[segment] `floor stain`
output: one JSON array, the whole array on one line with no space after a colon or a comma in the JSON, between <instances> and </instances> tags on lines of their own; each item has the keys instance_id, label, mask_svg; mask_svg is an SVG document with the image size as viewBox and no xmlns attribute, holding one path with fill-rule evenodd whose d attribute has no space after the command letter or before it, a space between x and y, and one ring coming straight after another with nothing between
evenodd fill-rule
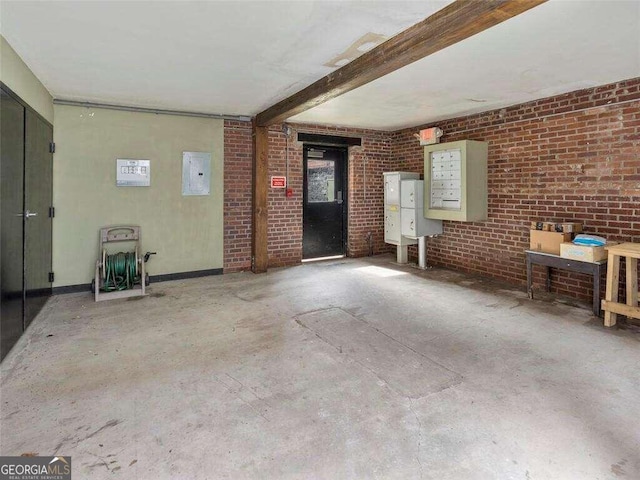
<instances>
[{"instance_id":1,"label":"floor stain","mask_svg":"<svg viewBox=\"0 0 640 480\"><path fill-rule=\"evenodd\" d=\"M615 475L619 477L626 476L626 472L623 467L627 464L627 460L623 458L618 463L614 464L611 465L611 472Z\"/></svg>"},{"instance_id":2,"label":"floor stain","mask_svg":"<svg viewBox=\"0 0 640 480\"><path fill-rule=\"evenodd\" d=\"M516 299L516 305L509 307L510 310L521 307L524 305L524 300L518 299Z\"/></svg>"},{"instance_id":3,"label":"floor stain","mask_svg":"<svg viewBox=\"0 0 640 480\"><path fill-rule=\"evenodd\" d=\"M78 443L93 437L105 429L114 427L123 422L121 421L123 420L111 420L97 430L91 433L82 439L78 441Z\"/></svg>"}]
</instances>

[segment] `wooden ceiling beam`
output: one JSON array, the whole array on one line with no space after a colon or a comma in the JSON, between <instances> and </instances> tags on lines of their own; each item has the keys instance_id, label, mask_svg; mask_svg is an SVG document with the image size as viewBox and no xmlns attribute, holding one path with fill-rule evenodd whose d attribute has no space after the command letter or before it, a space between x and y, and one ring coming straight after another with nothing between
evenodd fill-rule
<instances>
[{"instance_id":1,"label":"wooden ceiling beam","mask_svg":"<svg viewBox=\"0 0 640 480\"><path fill-rule=\"evenodd\" d=\"M289 117L299 114L338 96L368 83L425 57L457 43L541 4L548 0L457 0L424 20L393 37L321 79L260 113L256 117L256 126L267 126L285 121Z\"/></svg>"}]
</instances>

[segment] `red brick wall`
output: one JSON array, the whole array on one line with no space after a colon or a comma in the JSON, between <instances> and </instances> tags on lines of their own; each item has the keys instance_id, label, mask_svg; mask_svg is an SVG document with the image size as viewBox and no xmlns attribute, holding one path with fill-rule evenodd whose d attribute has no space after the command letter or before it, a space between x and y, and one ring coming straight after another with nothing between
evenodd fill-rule
<instances>
[{"instance_id":1,"label":"red brick wall","mask_svg":"<svg viewBox=\"0 0 640 480\"><path fill-rule=\"evenodd\" d=\"M390 134L385 132L309 125L292 125L288 141L280 125L269 129L269 175L286 175L286 156L288 151L289 169L288 184L293 190L293 196L287 198L283 189L273 189L269 190L268 235L269 268L298 264L302 258L302 224L303 144L296 141L298 132L362 137L362 147L349 147L348 175L349 179L348 241L347 250L349 256L365 256L369 251L367 236L371 231L374 253L381 253L390 250L383 240L383 186L382 173L389 170L391 149ZM251 160L252 138L250 122L225 121L225 272L251 269Z\"/></svg>"},{"instance_id":2,"label":"red brick wall","mask_svg":"<svg viewBox=\"0 0 640 480\"><path fill-rule=\"evenodd\" d=\"M233 121L225 121L224 126L224 272L228 273L251 269L251 253L252 183L252 131L249 123Z\"/></svg>"},{"instance_id":3,"label":"red brick wall","mask_svg":"<svg viewBox=\"0 0 640 480\"><path fill-rule=\"evenodd\" d=\"M287 175L286 164L287 144L289 163L288 187L293 189L293 197L285 197L285 189L270 189L268 193L268 245L269 267L276 267L296 264L301 261L302 227L302 185L303 181L302 168L302 158L298 156L294 145L295 133L291 134L289 140L279 125L269 129L269 176L276 175Z\"/></svg>"},{"instance_id":4,"label":"red brick wall","mask_svg":"<svg viewBox=\"0 0 640 480\"><path fill-rule=\"evenodd\" d=\"M530 220L583 222L586 232L602 235L612 240L640 242L640 78L465 117L437 122L426 126L439 126L444 131L443 142L466 139L487 141L489 145L488 171L489 205L489 221L472 223L444 222L444 235L428 241L428 263L481 274L523 285L526 279L523 250L528 247ZM423 172L423 151L413 136L422 126L393 133L392 158L396 161L394 169ZM586 275L559 273L553 276L553 291L585 299L591 297L591 279Z\"/></svg>"},{"instance_id":5,"label":"red brick wall","mask_svg":"<svg viewBox=\"0 0 640 480\"><path fill-rule=\"evenodd\" d=\"M388 251L388 246L384 243L383 228L383 172L389 170L391 146L389 133L376 131L323 126L301 125L291 125L294 140L299 132L358 137L362 139L362 147L349 147L348 166L348 224L347 255L351 257L366 256L369 252L368 234L371 233L374 254ZM293 142L289 157L295 159L294 164L299 177L297 176L299 196L296 203L288 205L290 211L299 215L301 225L302 213L302 169L303 143ZM302 246L301 237L293 247L297 253L296 261L301 259ZM269 155L276 157L276 150Z\"/></svg>"}]
</instances>

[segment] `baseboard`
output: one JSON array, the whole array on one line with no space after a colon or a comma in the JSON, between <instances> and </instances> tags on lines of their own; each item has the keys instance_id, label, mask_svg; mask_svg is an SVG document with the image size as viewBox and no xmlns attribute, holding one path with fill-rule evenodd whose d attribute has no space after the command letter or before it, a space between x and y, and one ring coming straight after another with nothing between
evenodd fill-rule
<instances>
[{"instance_id":1,"label":"baseboard","mask_svg":"<svg viewBox=\"0 0 640 480\"><path fill-rule=\"evenodd\" d=\"M185 279L216 275L220 275L224 272L222 268L215 269L201 270L195 271L183 272L167 274L157 275L150 275L150 281L151 283Z\"/></svg>"},{"instance_id":2,"label":"baseboard","mask_svg":"<svg viewBox=\"0 0 640 480\"><path fill-rule=\"evenodd\" d=\"M150 275L150 284L161 282L194 278L223 274L223 268L216 268L218 269L213 269L193 271L156 275ZM52 295L83 292L91 292L91 283L80 284L56 287L52 289Z\"/></svg>"},{"instance_id":3,"label":"baseboard","mask_svg":"<svg viewBox=\"0 0 640 480\"><path fill-rule=\"evenodd\" d=\"M91 292L91 284L87 283L88 284L80 284L64 286L54 287L53 286L52 293L54 295L83 292Z\"/></svg>"}]
</instances>

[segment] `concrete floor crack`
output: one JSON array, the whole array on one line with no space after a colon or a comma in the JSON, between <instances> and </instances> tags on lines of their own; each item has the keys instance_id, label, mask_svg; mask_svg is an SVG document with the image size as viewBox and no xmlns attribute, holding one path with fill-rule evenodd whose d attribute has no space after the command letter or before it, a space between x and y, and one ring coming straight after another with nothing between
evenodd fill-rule
<instances>
[{"instance_id":1,"label":"concrete floor crack","mask_svg":"<svg viewBox=\"0 0 640 480\"><path fill-rule=\"evenodd\" d=\"M421 459L422 447L422 424L420 420L418 415L413 406L413 400L410 398L406 398L409 402L409 409L413 414L416 420L418 427L418 437L417 450L417 454L416 458L419 466L420 472L420 478L424 478L424 471Z\"/></svg>"},{"instance_id":2,"label":"concrete floor crack","mask_svg":"<svg viewBox=\"0 0 640 480\"><path fill-rule=\"evenodd\" d=\"M213 376L214 380L221 384L225 387L228 392L238 399L255 413L264 419L265 421L269 422L271 421L250 402L244 399L235 388L225 382L217 376ZM225 373L226 376L233 380L237 383L241 385L241 389L249 390L244 387L244 385L233 377ZM259 397L252 392L251 393L254 397L262 401Z\"/></svg>"}]
</instances>

